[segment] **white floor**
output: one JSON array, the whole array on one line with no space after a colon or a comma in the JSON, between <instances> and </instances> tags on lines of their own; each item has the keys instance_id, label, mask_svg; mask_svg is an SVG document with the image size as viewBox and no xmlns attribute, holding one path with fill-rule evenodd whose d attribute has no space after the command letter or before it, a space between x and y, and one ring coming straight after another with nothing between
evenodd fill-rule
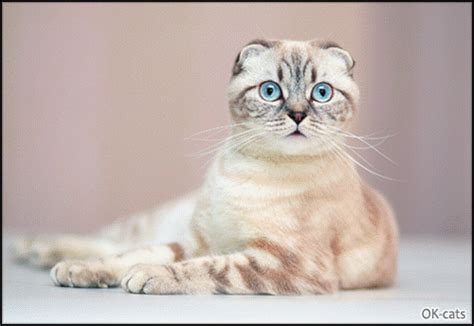
<instances>
[{"instance_id":1,"label":"white floor","mask_svg":"<svg viewBox=\"0 0 474 326\"><path fill-rule=\"evenodd\" d=\"M399 284L392 289L349 291L323 296L284 297L260 296L182 296L178 295L164 296L129 295L120 289L75 289L54 287L50 281L48 273L13 264L6 249L8 243L4 236L2 269L3 273L3 323L47 323L111 322L122 323L197 322L201 323L232 322L278 322L393 322L458 322L467 323L472 321L471 270L472 262L471 239L434 239L420 238L403 239L400 250ZM439 319L422 319L423 308L438 308ZM466 318L457 320L443 319L441 312L448 311L445 316L450 317L449 311L465 311Z\"/></svg>"}]
</instances>

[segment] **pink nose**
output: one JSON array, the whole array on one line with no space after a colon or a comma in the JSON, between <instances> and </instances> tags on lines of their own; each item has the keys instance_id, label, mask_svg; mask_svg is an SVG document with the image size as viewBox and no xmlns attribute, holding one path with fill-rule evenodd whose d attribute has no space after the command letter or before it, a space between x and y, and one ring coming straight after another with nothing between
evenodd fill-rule
<instances>
[{"instance_id":1,"label":"pink nose","mask_svg":"<svg viewBox=\"0 0 474 326\"><path fill-rule=\"evenodd\" d=\"M289 117L298 124L307 116L305 112L301 112L289 111L288 114Z\"/></svg>"}]
</instances>

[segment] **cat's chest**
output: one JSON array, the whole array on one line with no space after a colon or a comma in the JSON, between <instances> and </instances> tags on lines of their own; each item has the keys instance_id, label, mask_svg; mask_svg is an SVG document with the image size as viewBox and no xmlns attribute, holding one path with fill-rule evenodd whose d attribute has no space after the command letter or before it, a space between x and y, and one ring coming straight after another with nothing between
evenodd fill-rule
<instances>
[{"instance_id":1,"label":"cat's chest","mask_svg":"<svg viewBox=\"0 0 474 326\"><path fill-rule=\"evenodd\" d=\"M261 183L258 179L239 180L228 180L221 178L213 191L211 208L205 222L205 232L209 240L210 248L222 252L240 250L249 240L264 237L272 237L278 234L297 233L304 227L315 227L318 222L316 216L319 210L315 207L317 193L309 182L305 183L282 184L278 182L270 183Z\"/></svg>"},{"instance_id":2,"label":"cat's chest","mask_svg":"<svg viewBox=\"0 0 474 326\"><path fill-rule=\"evenodd\" d=\"M337 172L326 173L327 169L313 163L289 164L282 163L277 164L252 160L238 159L234 158L215 160L209 176L205 194L209 203L207 212L201 223L203 232L208 240L211 250L235 251L241 249L249 240L264 237L274 238L284 237L326 229L332 219L338 200L339 193L333 192L341 182L341 177Z\"/></svg>"}]
</instances>

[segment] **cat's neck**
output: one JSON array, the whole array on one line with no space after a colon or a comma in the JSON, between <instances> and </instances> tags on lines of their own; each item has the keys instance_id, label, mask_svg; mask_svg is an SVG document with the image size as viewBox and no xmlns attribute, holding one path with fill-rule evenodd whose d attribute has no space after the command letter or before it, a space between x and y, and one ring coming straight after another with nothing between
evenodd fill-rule
<instances>
[{"instance_id":1,"label":"cat's neck","mask_svg":"<svg viewBox=\"0 0 474 326\"><path fill-rule=\"evenodd\" d=\"M317 154L299 154L289 155L259 148L248 147L237 150L230 148L224 148L218 157L219 165L227 170L230 170L244 174L255 175L265 175L269 177L288 176L304 176L321 179L344 180L353 180L358 183L360 179L353 163L336 151L332 150L323 151Z\"/></svg>"}]
</instances>

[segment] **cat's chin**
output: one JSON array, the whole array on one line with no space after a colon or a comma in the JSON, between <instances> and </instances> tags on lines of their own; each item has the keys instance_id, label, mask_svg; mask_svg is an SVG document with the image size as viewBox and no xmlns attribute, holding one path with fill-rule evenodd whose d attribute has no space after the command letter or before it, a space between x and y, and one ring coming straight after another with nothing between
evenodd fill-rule
<instances>
[{"instance_id":1,"label":"cat's chin","mask_svg":"<svg viewBox=\"0 0 474 326\"><path fill-rule=\"evenodd\" d=\"M281 138L267 143L264 147L270 151L285 155L297 156L298 155L320 155L329 150L329 148L320 142L303 134L290 134Z\"/></svg>"}]
</instances>

